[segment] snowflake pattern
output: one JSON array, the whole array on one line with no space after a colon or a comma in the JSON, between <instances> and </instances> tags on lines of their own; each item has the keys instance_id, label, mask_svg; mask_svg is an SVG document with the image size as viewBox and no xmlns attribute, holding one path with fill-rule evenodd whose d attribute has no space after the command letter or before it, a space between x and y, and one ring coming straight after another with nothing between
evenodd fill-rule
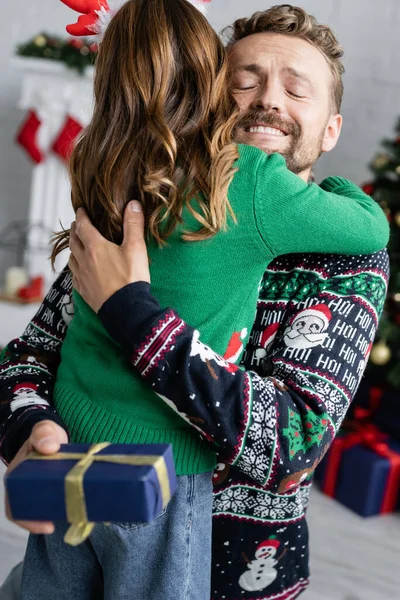
<instances>
[{"instance_id":1,"label":"snowflake pattern","mask_svg":"<svg viewBox=\"0 0 400 600\"><path fill-rule=\"evenodd\" d=\"M348 403L344 394L339 390L327 381L320 380L315 385L315 390L323 401L327 412L338 429L343 420L348 408Z\"/></svg>"},{"instance_id":2,"label":"snowflake pattern","mask_svg":"<svg viewBox=\"0 0 400 600\"><path fill-rule=\"evenodd\" d=\"M279 495L266 491L254 486L237 484L229 487L221 491L214 493L213 511L214 515L237 516L252 520L270 524L277 523L289 523L303 518L309 501L310 485L303 486L296 493L289 495Z\"/></svg>"},{"instance_id":3,"label":"snowflake pattern","mask_svg":"<svg viewBox=\"0 0 400 600\"><path fill-rule=\"evenodd\" d=\"M2 380L7 380L13 378L17 379L21 378L25 380L27 378L31 378L35 376L39 376L44 373L46 374L50 374L49 370L45 369L20 367L13 365L10 369L2 371L1 376Z\"/></svg>"},{"instance_id":4,"label":"snowflake pattern","mask_svg":"<svg viewBox=\"0 0 400 600\"><path fill-rule=\"evenodd\" d=\"M253 390L253 399L251 424L248 430L242 452L235 464L236 467L256 481L264 485L269 477L274 458L274 446L276 426L275 389L272 382L266 382L258 376L253 376L252 384Z\"/></svg>"},{"instance_id":5,"label":"snowflake pattern","mask_svg":"<svg viewBox=\"0 0 400 600\"><path fill-rule=\"evenodd\" d=\"M29 339L29 344L33 347L37 347L41 349L41 350L55 352L59 351L61 343L58 339L48 334L44 331L36 327L34 323L30 323L26 329L24 333L23 338Z\"/></svg>"},{"instance_id":6,"label":"snowflake pattern","mask_svg":"<svg viewBox=\"0 0 400 600\"><path fill-rule=\"evenodd\" d=\"M232 512L236 514L243 514L246 509L246 505L245 501L247 496L244 490L240 487L233 487L226 490L225 494L219 499L219 505L220 509L224 512L228 511Z\"/></svg>"}]
</instances>

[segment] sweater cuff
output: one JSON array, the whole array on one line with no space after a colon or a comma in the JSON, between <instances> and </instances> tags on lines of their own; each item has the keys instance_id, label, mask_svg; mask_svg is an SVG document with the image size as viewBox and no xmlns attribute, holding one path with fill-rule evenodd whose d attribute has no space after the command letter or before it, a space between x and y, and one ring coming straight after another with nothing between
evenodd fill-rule
<instances>
[{"instance_id":1,"label":"sweater cuff","mask_svg":"<svg viewBox=\"0 0 400 600\"><path fill-rule=\"evenodd\" d=\"M331 176L326 178L320 183L320 187L325 191L335 193L339 188L348 187L348 186L353 187L353 185L346 179L342 177L336 176Z\"/></svg>"},{"instance_id":2,"label":"sweater cuff","mask_svg":"<svg viewBox=\"0 0 400 600\"><path fill-rule=\"evenodd\" d=\"M70 440L70 435L68 430L62 420L54 409L50 409L42 410L35 408L22 415L10 428L2 441L1 450L1 455L4 461L8 464L11 462L21 447L30 436L33 428L39 422L47 420L54 422L65 430L68 436L68 440Z\"/></svg>"},{"instance_id":3,"label":"sweater cuff","mask_svg":"<svg viewBox=\"0 0 400 600\"><path fill-rule=\"evenodd\" d=\"M108 333L114 341L118 344L130 355L137 344L141 342L142 338L146 336L153 323L158 319L162 311L158 302L151 293L150 284L142 281L127 285L116 292L103 304L98 313L100 320Z\"/></svg>"}]
</instances>

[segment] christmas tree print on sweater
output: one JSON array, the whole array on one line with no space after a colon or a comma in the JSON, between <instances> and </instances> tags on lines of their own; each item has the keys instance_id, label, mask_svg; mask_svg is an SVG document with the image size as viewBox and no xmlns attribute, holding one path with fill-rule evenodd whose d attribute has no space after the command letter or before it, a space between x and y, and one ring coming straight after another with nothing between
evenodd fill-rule
<instances>
[{"instance_id":1,"label":"christmas tree print on sweater","mask_svg":"<svg viewBox=\"0 0 400 600\"><path fill-rule=\"evenodd\" d=\"M328 417L317 415L307 406L306 411L304 415L299 412L295 412L290 409L288 410L289 418L287 427L283 429L283 435L287 438L289 445L289 457L292 461L299 452L307 451L315 444L320 445L328 422Z\"/></svg>"}]
</instances>

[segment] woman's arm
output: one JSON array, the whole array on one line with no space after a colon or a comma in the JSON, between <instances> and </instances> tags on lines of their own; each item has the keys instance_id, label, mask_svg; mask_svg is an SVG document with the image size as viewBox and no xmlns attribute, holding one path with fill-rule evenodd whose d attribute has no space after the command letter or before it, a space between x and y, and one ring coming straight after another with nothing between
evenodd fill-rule
<instances>
[{"instance_id":1,"label":"woman's arm","mask_svg":"<svg viewBox=\"0 0 400 600\"><path fill-rule=\"evenodd\" d=\"M343 178L333 177L326 179L321 186L306 183L299 177L288 170L282 156L275 154L269 156L265 155L259 162L254 200L254 212L257 229L264 244L274 256L290 253L320 252L346 254L368 254L381 250L387 245L389 238L389 226L385 214L376 202L355 185Z\"/></svg>"}]
</instances>

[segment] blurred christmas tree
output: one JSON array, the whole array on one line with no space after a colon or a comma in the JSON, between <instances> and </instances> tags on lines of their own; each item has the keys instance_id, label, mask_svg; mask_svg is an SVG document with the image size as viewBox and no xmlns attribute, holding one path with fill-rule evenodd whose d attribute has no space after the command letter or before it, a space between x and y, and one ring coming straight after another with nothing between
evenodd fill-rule
<instances>
[{"instance_id":1,"label":"blurred christmas tree","mask_svg":"<svg viewBox=\"0 0 400 600\"><path fill-rule=\"evenodd\" d=\"M400 118L395 129L395 138L391 140L386 139L381 143L384 151L376 155L370 166L375 178L363 186L363 190L374 198L381 206L387 215L390 224L391 234L389 246L390 266L391 274L389 284L389 291L384 313L381 320L378 333L371 354L366 376L374 384L382 385L386 383L400 390Z\"/></svg>"}]
</instances>

